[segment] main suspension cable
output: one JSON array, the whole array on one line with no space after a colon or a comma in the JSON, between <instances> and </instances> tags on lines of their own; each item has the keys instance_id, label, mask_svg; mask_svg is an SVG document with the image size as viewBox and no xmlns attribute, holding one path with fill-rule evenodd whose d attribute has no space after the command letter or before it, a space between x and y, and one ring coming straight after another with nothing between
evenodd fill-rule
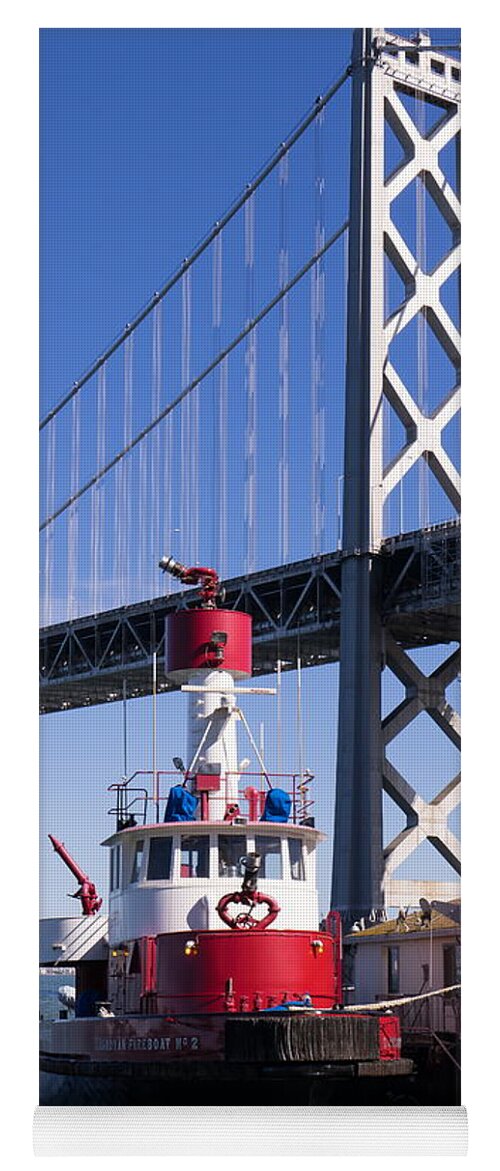
<instances>
[{"instance_id":1,"label":"main suspension cable","mask_svg":"<svg viewBox=\"0 0 500 1171\"><path fill-rule=\"evenodd\" d=\"M348 65L323 96L318 97L309 111L300 121L288 137L271 156L254 178L248 183L244 191L230 207L220 220L216 221L210 232L203 237L189 257L184 259L180 265L160 289L156 291L131 322L126 324L124 328L105 351L96 359L90 367L73 385L71 389L46 415L39 424L40 432L60 412L136 329L155 307L181 279L188 269L192 266L247 202L287 153L301 137L319 113L337 93L351 74L352 66Z\"/></svg>"},{"instance_id":2,"label":"main suspension cable","mask_svg":"<svg viewBox=\"0 0 500 1171\"><path fill-rule=\"evenodd\" d=\"M299 282L317 262L341 237L348 227L347 219L336 232L328 238L322 248L311 256L310 258L288 283L281 288L278 292L239 333L209 364L201 373L172 400L167 406L97 473L92 476L77 492L73 494L55 511L40 524L39 531L41 532L68 509L73 503L99 481L128 454L201 383L248 335Z\"/></svg>"}]
</instances>

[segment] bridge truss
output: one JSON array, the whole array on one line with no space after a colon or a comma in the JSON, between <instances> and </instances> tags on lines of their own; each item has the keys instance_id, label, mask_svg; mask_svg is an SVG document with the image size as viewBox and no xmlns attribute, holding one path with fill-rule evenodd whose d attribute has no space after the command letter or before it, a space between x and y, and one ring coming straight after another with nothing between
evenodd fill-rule
<instances>
[{"instance_id":1,"label":"bridge truss","mask_svg":"<svg viewBox=\"0 0 500 1171\"><path fill-rule=\"evenodd\" d=\"M153 657L156 652L160 664L158 687L161 691L177 690L164 676L160 665L164 648L164 625L167 614L195 604L195 591L183 592L41 629L40 636L40 711L45 714L122 700L124 685L129 698L151 695ZM279 658L283 670L295 669L298 653L305 668L339 660L341 580L343 555L341 551L226 581L226 608L239 608L252 615L254 674L259 675L274 673ZM383 583L383 625L392 645L410 648L460 640L460 527L455 521L445 525L383 541L380 554Z\"/></svg>"},{"instance_id":2,"label":"bridge truss","mask_svg":"<svg viewBox=\"0 0 500 1171\"><path fill-rule=\"evenodd\" d=\"M429 490L427 472L430 468L453 509L460 507L459 473L446 451L442 436L459 409L460 337L441 293L459 268L459 167L454 189L442 168L443 151L452 143L459 150L460 64L432 48L428 35L409 40L374 29L359 29L354 35L352 108L343 533L341 588L340 686L332 903L349 919L384 912L393 871L427 838L456 872L460 872L460 845L448 828L448 817L459 801L459 779L444 787L429 806L388 763L385 749L389 741L425 708L455 745L458 741L458 719L445 708L444 688L459 666L455 655L432 679L425 679L394 637L387 639L383 624L384 596L381 559L384 508L393 492L418 462L423 475L418 488ZM420 373L428 329L455 372L454 385L447 393L431 397L421 377L414 393L410 385L414 366ZM405 686L406 700L387 722L381 719L381 674L386 661ZM382 826L382 793L384 789L406 815L407 825L384 852ZM397 200L415 188L414 225L411 250L397 227ZM430 196L446 242L437 256L426 256L426 200ZM387 409L396 413L405 437L399 449L384 461ZM408 351L404 379L396 369L397 341L416 323L416 353ZM388 130L400 146L397 164L388 165ZM399 277L401 288L395 304L388 304L392 270Z\"/></svg>"}]
</instances>

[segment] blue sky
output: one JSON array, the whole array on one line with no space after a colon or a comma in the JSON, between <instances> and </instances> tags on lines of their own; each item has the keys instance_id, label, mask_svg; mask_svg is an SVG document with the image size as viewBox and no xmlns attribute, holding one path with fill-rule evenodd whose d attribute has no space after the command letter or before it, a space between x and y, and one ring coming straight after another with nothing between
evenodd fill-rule
<instances>
[{"instance_id":1,"label":"blue sky","mask_svg":"<svg viewBox=\"0 0 500 1171\"><path fill-rule=\"evenodd\" d=\"M350 30L166 29L50 29L41 33L42 283L42 403L50 406L123 325L221 214L320 93L324 92L342 69L350 54Z\"/></svg>"},{"instance_id":2,"label":"blue sky","mask_svg":"<svg viewBox=\"0 0 500 1171\"><path fill-rule=\"evenodd\" d=\"M41 33L41 411L45 413L149 297L227 207L314 101L339 74L350 56L350 29L233 29L225 30L49 29ZM42 727L41 830L62 838L104 890L107 883L107 860L96 844L108 831L106 786L121 773L121 714L119 704L104 708L43 718ZM304 713L307 765L317 774L318 822L331 831L336 741L337 667L304 672ZM323 168L327 178L323 212L327 232L338 225L347 196L348 105L343 96L322 129ZM304 151L304 173L297 167L290 180L290 275L307 255L314 232L314 136ZM342 316L333 297L342 287L344 252L337 244L325 264L329 334L324 349L326 387L343 379ZM330 506L323 536L325 549L336 545L336 516L330 500L342 466L341 439L342 399L340 393L327 418L327 436L333 456L324 492ZM263 202L256 301L263 299L276 282L276 249L266 264L266 247L277 244L277 190ZM159 757L167 768L172 755L183 753L183 700L174 695L159 700ZM61 862L42 844L41 904L45 915L65 909L65 892L72 889ZM422 725L399 747L399 767L431 796L432 781L423 743L434 742ZM150 701L129 703L129 766L149 767ZM291 556L304 555L305 513L301 520L301 416L298 410L290 453L297 470L291 503L296 510ZM215 341L206 325L209 275L206 271L194 295L193 370ZM271 364L271 327L260 343L260 443L265 450L266 398L277 391ZM245 553L238 525L242 507L240 490L237 509L229 517L232 572L242 572ZM225 330L245 311L242 286L226 277ZM267 718L266 742L273 765L272 699L247 704L255 728ZM139 341L136 351L135 422L151 402L140 391L147 361ZM61 469L55 491L64 497L69 473L70 422L61 429ZM260 564L276 563L275 528L261 524ZM274 464L261 460L260 515L273 491ZM94 438L82 415L81 470L92 467ZM295 765L293 746L294 677L283 684L290 721L289 768ZM117 442L121 433L118 375L109 371L117 409L108 440ZM330 846L324 848L320 874L321 906L328 903ZM82 510L79 531L80 565L88 568L88 515ZM180 375L179 347L169 352L166 334L164 368ZM214 507L201 514L210 531L209 556L216 550ZM300 378L307 365L296 352L294 393L301 404ZM454 42L458 30L433 29L435 41ZM296 302L296 316L308 305L309 286ZM231 368L234 381L244 380L243 360ZM451 748L441 771L457 771ZM64 570L54 586L63 598L66 587ZM173 311L172 330L179 332L179 301ZM160 551L182 554L173 532L171 547ZM89 610L88 595L81 586L81 611ZM397 686L387 681L388 699L399 695ZM145 582L135 579L126 584L137 592ZM428 652L430 671L441 652ZM234 429L245 421L234 413ZM296 227L303 209L303 233ZM390 824L400 829L399 813ZM106 568L112 580L112 555Z\"/></svg>"}]
</instances>

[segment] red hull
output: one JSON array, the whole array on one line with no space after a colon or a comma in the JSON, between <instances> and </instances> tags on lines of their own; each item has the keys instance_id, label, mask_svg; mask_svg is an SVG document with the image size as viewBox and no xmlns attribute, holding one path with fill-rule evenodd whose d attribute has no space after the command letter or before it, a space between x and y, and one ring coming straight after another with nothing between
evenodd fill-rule
<instances>
[{"instance_id":1,"label":"red hull","mask_svg":"<svg viewBox=\"0 0 500 1171\"><path fill-rule=\"evenodd\" d=\"M167 1064L171 1066L218 1062L225 1063L225 1025L228 1013L199 1015L187 1015L178 1020L164 1016L138 1016L79 1019L40 1023L40 1048L42 1065L45 1058L92 1063L147 1065ZM385 1015L379 1017L379 1062L390 1064L401 1058L401 1047L398 1017Z\"/></svg>"},{"instance_id":2,"label":"red hull","mask_svg":"<svg viewBox=\"0 0 500 1171\"><path fill-rule=\"evenodd\" d=\"M131 1061L140 1064L153 1061L211 1061L224 1059L224 1026L225 1016L193 1019L187 1016L180 1022L160 1016L129 1016L131 1017L87 1018L54 1022L42 1022L40 1026L40 1048L42 1056L75 1058L80 1057L90 1061L107 1062Z\"/></svg>"}]
</instances>

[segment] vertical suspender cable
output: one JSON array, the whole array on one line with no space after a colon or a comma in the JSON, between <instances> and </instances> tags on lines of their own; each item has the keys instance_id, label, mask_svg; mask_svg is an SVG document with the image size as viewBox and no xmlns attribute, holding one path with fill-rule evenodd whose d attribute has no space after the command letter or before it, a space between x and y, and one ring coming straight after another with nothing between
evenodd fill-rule
<instances>
[{"instance_id":1,"label":"vertical suspender cable","mask_svg":"<svg viewBox=\"0 0 500 1171\"><path fill-rule=\"evenodd\" d=\"M160 428L156 427L151 436L151 527L149 557L149 571L146 576L149 586L149 596L155 596L157 579L157 564L160 553L160 528L159 524L160 506ZM152 383L151 404L152 418L156 418L160 411L160 405L162 370L161 339L162 307L160 303L155 308L153 315L152 357Z\"/></svg>"},{"instance_id":2,"label":"vertical suspender cable","mask_svg":"<svg viewBox=\"0 0 500 1171\"><path fill-rule=\"evenodd\" d=\"M255 531L256 485L256 339L255 330L251 330L247 338L245 358L247 402L246 455L246 512L247 534L247 553L246 564L248 573L254 572L255 566L255 545L256 535ZM253 194L245 205L245 261L247 284L247 323L254 316L255 270L255 202Z\"/></svg>"},{"instance_id":3,"label":"vertical suspender cable","mask_svg":"<svg viewBox=\"0 0 500 1171\"><path fill-rule=\"evenodd\" d=\"M215 332L220 330L222 319L222 232L214 240L212 256L212 326ZM215 339L216 341L215 352L218 348L219 334L217 333Z\"/></svg>"},{"instance_id":4,"label":"vertical suspender cable","mask_svg":"<svg viewBox=\"0 0 500 1171\"><path fill-rule=\"evenodd\" d=\"M123 724L123 775L126 779L128 771L128 754L127 750L128 746L127 729L127 680L124 678L122 689L122 702Z\"/></svg>"},{"instance_id":5,"label":"vertical suspender cable","mask_svg":"<svg viewBox=\"0 0 500 1171\"><path fill-rule=\"evenodd\" d=\"M115 468L115 515L114 538L115 547L114 564L114 571L112 571L112 587L110 604L114 607L122 604L122 568L123 546L123 470L124 460L120 459Z\"/></svg>"},{"instance_id":6,"label":"vertical suspender cable","mask_svg":"<svg viewBox=\"0 0 500 1171\"><path fill-rule=\"evenodd\" d=\"M197 385L189 397L191 414L191 447L190 486L190 538L191 564L199 564L200 553L199 548L199 407L200 389ZM189 307L190 323L190 340L191 338L192 303L191 274L191 269L189 275L189 285L190 303Z\"/></svg>"},{"instance_id":7,"label":"vertical suspender cable","mask_svg":"<svg viewBox=\"0 0 500 1171\"><path fill-rule=\"evenodd\" d=\"M148 596L151 570L150 561L150 540L151 536L149 522L151 499L151 479L149 471L152 460L152 435L148 435L139 445L138 522L139 526L138 545L138 586L140 599L144 599ZM154 388L150 396L154 396Z\"/></svg>"},{"instance_id":8,"label":"vertical suspender cable","mask_svg":"<svg viewBox=\"0 0 500 1171\"><path fill-rule=\"evenodd\" d=\"M98 485L94 484L91 490L91 540L90 563L90 602L92 613L97 614L96 594L97 576L97 555L98 523L97 514L99 503ZM98 401L97 403L96 426L96 449L98 442Z\"/></svg>"},{"instance_id":9,"label":"vertical suspender cable","mask_svg":"<svg viewBox=\"0 0 500 1171\"><path fill-rule=\"evenodd\" d=\"M278 656L277 665L277 770L278 774L282 774L282 681L281 660Z\"/></svg>"},{"instance_id":10,"label":"vertical suspender cable","mask_svg":"<svg viewBox=\"0 0 500 1171\"><path fill-rule=\"evenodd\" d=\"M191 484L190 470L192 453L191 412L191 394L183 400L181 407L181 550L181 559L186 564L193 564L194 560L190 546L191 528L190 520L193 503L190 498ZM189 384L190 376L191 311L191 293L190 270L186 270L182 278L182 326L181 349L181 388L184 389Z\"/></svg>"},{"instance_id":11,"label":"vertical suspender cable","mask_svg":"<svg viewBox=\"0 0 500 1171\"><path fill-rule=\"evenodd\" d=\"M280 304L279 333L279 408L280 430L279 485L280 560L283 565L289 558L289 477L288 454L289 398L289 314L288 297L284 296ZM289 261L287 231L287 214L286 194L289 176L289 155L285 154L281 160L278 173L279 187L279 284L280 290L287 284L289 277Z\"/></svg>"},{"instance_id":12,"label":"vertical suspender cable","mask_svg":"<svg viewBox=\"0 0 500 1171\"><path fill-rule=\"evenodd\" d=\"M103 590L103 583L105 578L104 565L104 555L105 509L105 484L100 482L96 486L98 493L96 548L97 581L96 592L97 603L96 610L104 607ZM99 468L104 465L106 454L106 363L99 370L98 385L98 436L97 459Z\"/></svg>"},{"instance_id":13,"label":"vertical suspender cable","mask_svg":"<svg viewBox=\"0 0 500 1171\"><path fill-rule=\"evenodd\" d=\"M51 625L53 615L52 608L53 575L54 557L54 521L46 528L45 539L45 588L44 621L45 625ZM48 427L47 450L46 512L46 516L50 516L54 510L55 502L55 469L56 447L56 416L50 420Z\"/></svg>"},{"instance_id":14,"label":"vertical suspender cable","mask_svg":"<svg viewBox=\"0 0 500 1171\"><path fill-rule=\"evenodd\" d=\"M296 672L297 680L297 743L298 755L299 777L299 784L302 785L304 770L303 733L302 716L302 690L301 667L301 658L299 654L297 656L297 668Z\"/></svg>"},{"instance_id":15,"label":"vertical suspender cable","mask_svg":"<svg viewBox=\"0 0 500 1171\"><path fill-rule=\"evenodd\" d=\"M129 559L131 546L129 529L131 516L130 501L130 470L127 458L122 461L124 465L123 476L123 497L122 501L123 517L123 533L121 595L124 603L128 602L130 573ZM133 335L126 339L124 349L124 446L131 442L132 435L132 405L133 383Z\"/></svg>"},{"instance_id":16,"label":"vertical suspender cable","mask_svg":"<svg viewBox=\"0 0 500 1171\"><path fill-rule=\"evenodd\" d=\"M92 487L92 521L92 608L94 615L103 607L103 570L102 539L104 516L105 485L99 481ZM96 430L96 470L103 466L105 459L106 386L106 364L99 369L97 376L97 407Z\"/></svg>"},{"instance_id":17,"label":"vertical suspender cable","mask_svg":"<svg viewBox=\"0 0 500 1171\"><path fill-rule=\"evenodd\" d=\"M227 487L228 483L227 468L228 428L228 360L226 356L221 363L219 369L219 394L218 417L219 443L219 474L220 480L218 542L219 555L218 562L220 574L223 579L228 575L228 553L227 549L228 527L228 496Z\"/></svg>"},{"instance_id":18,"label":"vertical suspender cable","mask_svg":"<svg viewBox=\"0 0 500 1171\"><path fill-rule=\"evenodd\" d=\"M122 605L125 600L123 594L123 569L124 547L124 488L125 466L126 461L124 458L117 467L115 489L115 507L116 555L115 587L117 591L117 595L115 604ZM126 375L124 375L123 400L123 429L125 432L126 402ZM124 365L126 370L127 361L126 352L124 349Z\"/></svg>"},{"instance_id":19,"label":"vertical suspender cable","mask_svg":"<svg viewBox=\"0 0 500 1171\"><path fill-rule=\"evenodd\" d=\"M117 595L112 604L117 605L123 605L126 601L125 593L128 576L128 567L126 563L128 552L127 530L128 522L128 466L126 457L116 465L115 482L115 543L114 576L115 590ZM123 414L123 445L127 446L131 438L132 375L132 337L128 337L124 344Z\"/></svg>"},{"instance_id":20,"label":"vertical suspender cable","mask_svg":"<svg viewBox=\"0 0 500 1171\"><path fill-rule=\"evenodd\" d=\"M312 440L312 472L311 489L312 551L315 555L321 552L324 526L324 507L322 495L322 482L324 466L324 407L321 401L321 396L324 374L323 335L324 317L324 272L321 258L313 267L311 275L311 418ZM322 139L321 130L324 118L323 109L318 115L314 122L315 168L315 238L314 247L316 253L324 246L325 238L323 211L323 199L325 184L322 161Z\"/></svg>"},{"instance_id":21,"label":"vertical suspender cable","mask_svg":"<svg viewBox=\"0 0 500 1171\"><path fill-rule=\"evenodd\" d=\"M152 706L152 759L153 781L153 797L155 810L156 822L159 823L159 797L157 761L157 652L153 652L153 683Z\"/></svg>"},{"instance_id":22,"label":"vertical suspender cable","mask_svg":"<svg viewBox=\"0 0 500 1171\"><path fill-rule=\"evenodd\" d=\"M311 553L318 554L318 458L318 391L317 350L317 311L318 263L316 263L311 272L311 363L310 404L311 426Z\"/></svg>"},{"instance_id":23,"label":"vertical suspender cable","mask_svg":"<svg viewBox=\"0 0 500 1171\"><path fill-rule=\"evenodd\" d=\"M109 604L113 607L119 606L122 602L121 593L121 566L123 553L122 544L122 531L123 521L122 500L123 468L124 463L122 459L116 466L114 472L114 525L113 529L114 545L113 570L113 584L112 595Z\"/></svg>"},{"instance_id":24,"label":"vertical suspender cable","mask_svg":"<svg viewBox=\"0 0 500 1171\"><path fill-rule=\"evenodd\" d=\"M138 512L139 535L138 544L138 589L140 599L145 598L147 591L147 583L149 579L148 566L147 502L148 492L148 455L149 447L147 438L139 444L139 489Z\"/></svg>"},{"instance_id":25,"label":"vertical suspender cable","mask_svg":"<svg viewBox=\"0 0 500 1171\"><path fill-rule=\"evenodd\" d=\"M71 505L68 515L67 558L67 576L68 616L70 620L76 616L76 600L78 561L78 501ZM71 494L74 495L78 491L80 444L80 395L76 395L72 400L71 447Z\"/></svg>"},{"instance_id":26,"label":"vertical suspender cable","mask_svg":"<svg viewBox=\"0 0 500 1171\"><path fill-rule=\"evenodd\" d=\"M173 442L172 438L173 420L171 416L167 415L163 422L164 432L164 498L163 521L163 549L173 549L173 486L174 482L172 466L173 452ZM172 589L170 574L163 574L167 579L164 584L165 593L170 594ZM158 560L155 556L155 565Z\"/></svg>"},{"instance_id":27,"label":"vertical suspender cable","mask_svg":"<svg viewBox=\"0 0 500 1171\"><path fill-rule=\"evenodd\" d=\"M217 412L218 485L217 498L215 502L216 520L215 536L217 550L215 560L222 578L227 575L227 448L228 444L227 427L227 359L224 359L214 377L218 378ZM213 247L212 320L214 336L214 354L220 350L221 344L223 278L222 253L222 233L215 238Z\"/></svg>"}]
</instances>

